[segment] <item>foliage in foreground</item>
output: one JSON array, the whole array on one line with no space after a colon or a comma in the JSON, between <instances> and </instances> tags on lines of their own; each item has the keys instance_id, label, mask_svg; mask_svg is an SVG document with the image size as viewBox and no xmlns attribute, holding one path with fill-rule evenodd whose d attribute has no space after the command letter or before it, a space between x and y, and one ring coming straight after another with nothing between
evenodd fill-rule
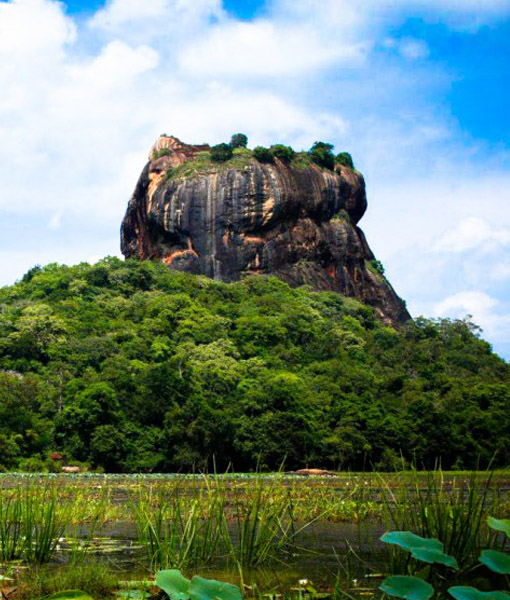
<instances>
[{"instance_id":1,"label":"foliage in foreground","mask_svg":"<svg viewBox=\"0 0 510 600\"><path fill-rule=\"evenodd\" d=\"M427 567L412 575L396 575L386 578L379 588L388 595L408 600L428 600L435 594L444 595L446 591L457 600L510 600L510 595L498 591L488 591L491 587L491 580L495 579L497 585L509 587L510 557L507 553L491 549L483 550L478 558L479 563L487 568L481 574L474 564L460 566L455 557L445 553L443 543L436 538L423 538L408 531L393 531L383 535L381 540L386 543L396 545L410 554L409 558L426 563ZM504 533L507 539L510 538L510 520L489 518L488 524L493 530ZM487 587L485 591L472 587L473 580ZM408 560L406 564L410 571L414 565Z\"/></svg>"},{"instance_id":2,"label":"foliage in foreground","mask_svg":"<svg viewBox=\"0 0 510 600\"><path fill-rule=\"evenodd\" d=\"M212 468L213 456L220 471L232 461L236 470L277 469L284 460L287 469L312 465L358 470L366 468L392 469L401 465L400 458L431 468L439 457L444 468L485 467L496 452L495 466L510 463L510 368L496 356L469 321L418 319L396 331L378 322L370 308L335 293L315 293L306 288L292 289L274 277L253 277L231 285L169 270L163 264L107 258L94 265L34 267L16 285L0 289L0 458L2 468L35 470L51 466L48 455L58 450L69 460L85 462L108 471L161 471Z\"/></svg>"}]
</instances>

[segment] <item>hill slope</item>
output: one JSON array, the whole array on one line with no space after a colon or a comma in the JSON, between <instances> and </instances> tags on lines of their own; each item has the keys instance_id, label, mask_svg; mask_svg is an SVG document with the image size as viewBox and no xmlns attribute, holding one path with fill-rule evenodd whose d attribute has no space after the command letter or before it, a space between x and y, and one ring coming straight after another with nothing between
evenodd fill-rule
<instances>
[{"instance_id":1,"label":"hill slope","mask_svg":"<svg viewBox=\"0 0 510 600\"><path fill-rule=\"evenodd\" d=\"M108 258L95 265L34 267L17 285L0 289L0 463L4 469L41 468L52 451L60 450L69 458L111 471L185 470L210 466L214 454L220 470L232 461L236 469L277 468L284 459L288 468L312 465L358 469L365 467L392 468L400 455L430 467L439 456L444 467L474 467L479 456L485 465L498 450L497 464L508 464L510 457L510 369L465 322L416 320L395 331L374 318L374 310L336 293L294 289L278 279L257 276L229 284L166 269L165 264Z\"/></svg>"}]
</instances>

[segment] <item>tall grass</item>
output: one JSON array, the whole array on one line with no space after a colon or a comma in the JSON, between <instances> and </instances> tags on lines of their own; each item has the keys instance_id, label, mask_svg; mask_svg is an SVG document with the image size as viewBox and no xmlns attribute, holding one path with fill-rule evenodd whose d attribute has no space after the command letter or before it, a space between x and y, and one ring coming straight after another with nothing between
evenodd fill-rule
<instances>
[{"instance_id":1,"label":"tall grass","mask_svg":"<svg viewBox=\"0 0 510 600\"><path fill-rule=\"evenodd\" d=\"M58 489L54 486L37 487L33 485L19 487L12 491L0 493L0 556L4 562L21 558L32 564L42 564L49 561L55 552L58 543L64 532L68 522L65 510L59 505Z\"/></svg>"},{"instance_id":2,"label":"tall grass","mask_svg":"<svg viewBox=\"0 0 510 600\"><path fill-rule=\"evenodd\" d=\"M410 531L424 537L433 537L443 542L446 553L456 557L460 567L464 569L475 563L481 549L498 545L498 539L485 524L488 515L499 515L500 497L498 487L494 484L491 472L463 475L445 478L441 469L426 474L409 478L409 476L392 487L383 480L383 504L386 529Z\"/></svg>"},{"instance_id":3,"label":"tall grass","mask_svg":"<svg viewBox=\"0 0 510 600\"><path fill-rule=\"evenodd\" d=\"M251 486L249 503L243 502L239 488L235 488L234 497L231 532L227 540L230 558L241 564L248 566L257 566L269 560L278 560L294 545L296 526L293 497L290 490L279 484L278 479L270 485L258 479Z\"/></svg>"},{"instance_id":4,"label":"tall grass","mask_svg":"<svg viewBox=\"0 0 510 600\"><path fill-rule=\"evenodd\" d=\"M22 519L23 509L23 505L21 495L19 488L14 494L0 494L0 556L1 562L5 563L18 558L22 555L24 544Z\"/></svg>"},{"instance_id":5,"label":"tall grass","mask_svg":"<svg viewBox=\"0 0 510 600\"><path fill-rule=\"evenodd\" d=\"M152 486L148 489L141 488L131 503L134 520L137 526L138 542L145 547L148 560L152 568L182 568L188 565L204 564L219 559L230 561L242 566L255 566L275 560L281 560L289 549L293 548L295 535L309 524L304 522L297 531L292 490L283 486L279 480L269 483L261 479L250 481L248 490L237 483L233 484L220 477L209 477L187 486L177 482L160 487Z\"/></svg>"},{"instance_id":6,"label":"tall grass","mask_svg":"<svg viewBox=\"0 0 510 600\"><path fill-rule=\"evenodd\" d=\"M224 534L224 514L223 497L208 493L208 489L201 486L194 486L190 489L183 487L181 482L176 482L169 486L151 486L148 491L141 489L137 498L131 501L134 519L138 533L138 541L144 546L148 560L153 569L170 567L181 568L189 564L206 563L218 554Z\"/></svg>"},{"instance_id":7,"label":"tall grass","mask_svg":"<svg viewBox=\"0 0 510 600\"><path fill-rule=\"evenodd\" d=\"M51 566L37 567L30 570L29 576L17 581L16 600L32 600L46 597L51 594L65 590L80 589L95 598L112 598L119 587L119 575L113 572L109 566L98 562L89 564L70 567L62 567L56 568Z\"/></svg>"}]
</instances>

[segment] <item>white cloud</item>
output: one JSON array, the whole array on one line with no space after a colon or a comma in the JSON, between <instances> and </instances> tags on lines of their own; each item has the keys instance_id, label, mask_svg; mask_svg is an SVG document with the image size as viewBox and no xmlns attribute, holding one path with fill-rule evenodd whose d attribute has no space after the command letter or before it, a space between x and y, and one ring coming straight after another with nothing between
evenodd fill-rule
<instances>
[{"instance_id":1,"label":"white cloud","mask_svg":"<svg viewBox=\"0 0 510 600\"><path fill-rule=\"evenodd\" d=\"M291 15L297 19L306 19L311 21L326 20L331 26L348 27L363 27L369 20L373 26L378 24L382 25L388 23L419 15L424 21L445 23L452 27L462 30L473 31L480 27L510 14L510 9L507 0L432 0L365 0L355 3L350 0L272 0L271 5L276 14Z\"/></svg>"},{"instance_id":2,"label":"white cloud","mask_svg":"<svg viewBox=\"0 0 510 600\"><path fill-rule=\"evenodd\" d=\"M365 57L366 49L362 43L343 41L341 36L324 37L323 33L306 24L290 27L267 20L260 20L252 23L243 23L233 22L216 26L205 39L191 42L181 53L180 64L189 74L214 76L221 75L237 76L242 75L247 78L261 76L269 77L294 75L329 65L346 63L352 66L360 62Z\"/></svg>"},{"instance_id":3,"label":"white cloud","mask_svg":"<svg viewBox=\"0 0 510 600\"><path fill-rule=\"evenodd\" d=\"M62 6L58 3L45 0L14 0L10 2L1 2L0 7L0 56L2 60L23 60L26 56L32 59L38 55L46 61L48 56L61 53L63 44L72 43L76 38L76 27L70 19L65 17L62 11Z\"/></svg>"},{"instance_id":4,"label":"white cloud","mask_svg":"<svg viewBox=\"0 0 510 600\"><path fill-rule=\"evenodd\" d=\"M121 36L126 41L137 43L141 40L145 43L150 43L162 39L164 45L171 51L179 46L179 41L183 38L193 38L210 24L226 18L226 14L222 8L221 0L110 0L103 9L99 10L89 21L90 29L104 36Z\"/></svg>"},{"instance_id":5,"label":"white cloud","mask_svg":"<svg viewBox=\"0 0 510 600\"><path fill-rule=\"evenodd\" d=\"M435 305L434 312L436 316L458 316L467 314L490 315L495 307L498 305L498 301L487 294L482 292L466 291L462 291L448 297Z\"/></svg>"},{"instance_id":6,"label":"white cloud","mask_svg":"<svg viewBox=\"0 0 510 600\"><path fill-rule=\"evenodd\" d=\"M471 315L473 322L480 326L484 333L483 337L494 342L496 347L505 346L508 342L510 334L510 307L509 303L503 303L483 292L475 291L463 291L449 296L434 306L434 314L438 317L463 318L467 315Z\"/></svg>"},{"instance_id":7,"label":"white cloud","mask_svg":"<svg viewBox=\"0 0 510 600\"><path fill-rule=\"evenodd\" d=\"M434 246L435 251L463 252L475 248L482 248L488 250L495 246L505 246L510 245L510 229L497 229L493 227L485 220L479 217L469 217L459 223L457 227L445 234Z\"/></svg>"},{"instance_id":8,"label":"white cloud","mask_svg":"<svg viewBox=\"0 0 510 600\"><path fill-rule=\"evenodd\" d=\"M430 52L428 45L423 41L414 39L406 38L399 41L398 48L402 56L408 59L412 60L423 59L428 57Z\"/></svg>"},{"instance_id":9,"label":"white cloud","mask_svg":"<svg viewBox=\"0 0 510 600\"><path fill-rule=\"evenodd\" d=\"M55 231L59 229L60 229L62 218L62 212L60 211L54 214L51 218L49 222L49 228Z\"/></svg>"}]
</instances>

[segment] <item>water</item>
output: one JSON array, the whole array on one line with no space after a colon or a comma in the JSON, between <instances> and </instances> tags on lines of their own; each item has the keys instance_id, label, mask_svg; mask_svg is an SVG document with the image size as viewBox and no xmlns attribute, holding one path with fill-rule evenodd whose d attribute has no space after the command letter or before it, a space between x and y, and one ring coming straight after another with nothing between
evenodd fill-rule
<instances>
[{"instance_id":1,"label":"water","mask_svg":"<svg viewBox=\"0 0 510 600\"><path fill-rule=\"evenodd\" d=\"M362 581L368 574L380 571L385 548L379 539L384 530L380 523L372 520L360 524L317 522L307 527L296 536L296 547L291 554L283 556L281 561L256 568L243 568L242 577L245 584L265 590L278 589L290 589L301 580L308 580L321 589L328 589L333 586L338 576ZM88 544L87 560L105 562L121 573L123 579L145 579L150 573L147 567L143 548L137 544L136 529L131 522L105 524ZM241 576L237 565L219 559L209 564L190 566L184 570L189 574L199 574L209 578L241 583ZM76 531L70 530L59 546L55 561L61 564L72 560L72 550L80 540L76 535ZM87 530L84 526L80 531L81 540L86 539Z\"/></svg>"}]
</instances>

